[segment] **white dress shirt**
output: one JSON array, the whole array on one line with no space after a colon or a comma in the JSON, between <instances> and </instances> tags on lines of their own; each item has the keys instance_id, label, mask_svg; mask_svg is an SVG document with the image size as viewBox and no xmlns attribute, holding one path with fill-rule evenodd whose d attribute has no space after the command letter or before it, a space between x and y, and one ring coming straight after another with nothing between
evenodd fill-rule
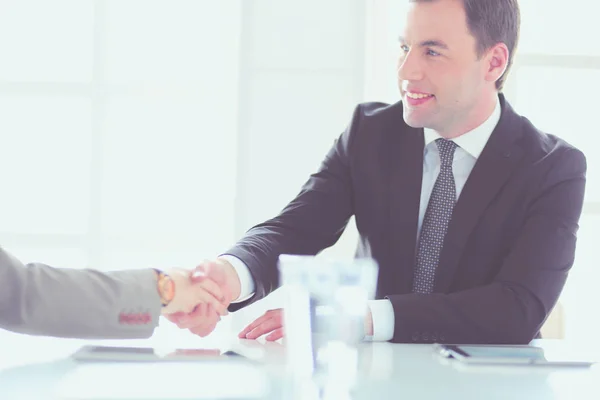
<instances>
[{"instance_id":1,"label":"white dress shirt","mask_svg":"<svg viewBox=\"0 0 600 400\"><path fill-rule=\"evenodd\" d=\"M495 109L485 122L476 128L456 138L452 139L458 146L455 151L453 162L453 172L456 185L457 200L475 164L493 131L498 123L501 115L501 107L498 99ZM424 132L425 141L422 182L417 237L418 237L432 190L440 170L440 161L439 152L435 140L441 137L438 133L425 127ZM376 341L387 341L392 339L395 326L395 316L392 304L387 298L379 300L370 300L369 305L373 320L373 336L365 339ZM229 255L222 256L232 264L240 279L241 285L241 293L236 302L244 301L254 294L254 283L248 268L239 258Z\"/></svg>"}]
</instances>

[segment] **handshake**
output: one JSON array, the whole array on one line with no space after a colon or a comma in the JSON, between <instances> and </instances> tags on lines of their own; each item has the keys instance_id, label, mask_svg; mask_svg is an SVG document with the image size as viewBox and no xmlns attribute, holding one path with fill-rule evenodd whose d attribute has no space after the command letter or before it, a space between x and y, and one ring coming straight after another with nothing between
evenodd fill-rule
<instances>
[{"instance_id":1,"label":"handshake","mask_svg":"<svg viewBox=\"0 0 600 400\"><path fill-rule=\"evenodd\" d=\"M225 260L219 259L215 261L205 261L192 270L174 268L166 271L168 279L158 280L158 290L163 300L166 304L162 310L162 315L182 329L188 329L193 333L202 337L206 336L214 330L221 317L228 314L228 308L231 302L240 296L240 280L233 266Z\"/></svg>"},{"instance_id":2,"label":"handshake","mask_svg":"<svg viewBox=\"0 0 600 400\"><path fill-rule=\"evenodd\" d=\"M158 287L161 297L167 297L171 301L161 310L164 316L179 327L202 337L209 335L214 329L223 316L228 314L227 310L231 302L239 298L241 290L241 283L236 271L230 263L222 258L215 261L205 261L193 270L179 269L172 269L166 272L171 279L164 288L160 281ZM274 341L284 337L283 322L283 309L270 310L247 326L239 335L239 338L256 339L266 334L266 341Z\"/></svg>"},{"instance_id":3,"label":"handshake","mask_svg":"<svg viewBox=\"0 0 600 400\"><path fill-rule=\"evenodd\" d=\"M180 269L172 269L167 272L170 278L171 288L163 288L159 280L158 288L162 298L164 293L170 292L171 296L166 296L170 300L162 310L162 315L178 326L202 337L209 335L215 328L222 316L227 315L229 305L240 297L241 289L241 282L234 267L227 261L219 258L215 261L205 261L192 270ZM268 311L244 328L237 336L247 339L257 339L265 335L266 341L274 341L284 337L283 314L283 309L275 309ZM369 307L364 322L365 335L373 336L373 317Z\"/></svg>"}]
</instances>

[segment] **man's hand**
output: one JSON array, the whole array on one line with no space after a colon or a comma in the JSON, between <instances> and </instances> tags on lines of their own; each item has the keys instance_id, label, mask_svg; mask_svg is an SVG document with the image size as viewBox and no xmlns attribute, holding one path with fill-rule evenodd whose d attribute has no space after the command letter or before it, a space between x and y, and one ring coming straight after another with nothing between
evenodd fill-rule
<instances>
[{"instance_id":1,"label":"man's hand","mask_svg":"<svg viewBox=\"0 0 600 400\"><path fill-rule=\"evenodd\" d=\"M165 316L168 320L176 324L180 329L189 329L190 332L201 337L207 336L214 331L218 322L221 320L220 316L211 305L199 304L194 311L188 314L180 312L174 314L166 315Z\"/></svg>"},{"instance_id":2,"label":"man's hand","mask_svg":"<svg viewBox=\"0 0 600 400\"><path fill-rule=\"evenodd\" d=\"M196 267L192 274L192 281L197 284L203 287L206 285L208 287L212 286L212 283L217 284L220 288L223 294L223 302L228 306L232 301L237 299L240 296L241 286L240 280L233 266L227 261L221 258L218 258L214 261L205 261Z\"/></svg>"},{"instance_id":3,"label":"man's hand","mask_svg":"<svg viewBox=\"0 0 600 400\"><path fill-rule=\"evenodd\" d=\"M218 259L215 261L206 261L202 263L191 272L191 281L194 287L198 291L204 291L215 294L215 297L219 300L219 304L226 309L232 301L238 298L240 293L241 287L239 279L232 265L228 262L222 259ZM220 320L221 309L209 302L200 304L191 313L177 313L167 316L168 319L182 329L188 329L193 333L202 337L206 336L212 332Z\"/></svg>"},{"instance_id":4,"label":"man's hand","mask_svg":"<svg viewBox=\"0 0 600 400\"><path fill-rule=\"evenodd\" d=\"M256 339L266 334L268 334L265 339L268 341L276 341L284 336L283 323L283 309L280 308L267 311L267 312L250 324L240 332L238 336L239 338Z\"/></svg>"},{"instance_id":5,"label":"man's hand","mask_svg":"<svg viewBox=\"0 0 600 400\"><path fill-rule=\"evenodd\" d=\"M178 312L186 313L190 313L195 310L197 306L202 305L206 308L209 308L219 315L228 315L227 305L223 304L221 300L224 296L223 292L219 286L215 283L210 281L206 282L200 287L194 283L191 276L193 271L177 268L167 271L167 275L172 283L172 288L174 292L174 296L162 310L162 314L166 315ZM159 292L164 289L159 286Z\"/></svg>"},{"instance_id":6,"label":"man's hand","mask_svg":"<svg viewBox=\"0 0 600 400\"><path fill-rule=\"evenodd\" d=\"M284 337L283 314L283 309L278 309L270 310L254 321L241 331L238 336L239 338L256 339L264 335L268 334L265 339L268 341L274 341ZM365 316L364 325L366 336L373 336L373 321L371 311L369 307Z\"/></svg>"}]
</instances>

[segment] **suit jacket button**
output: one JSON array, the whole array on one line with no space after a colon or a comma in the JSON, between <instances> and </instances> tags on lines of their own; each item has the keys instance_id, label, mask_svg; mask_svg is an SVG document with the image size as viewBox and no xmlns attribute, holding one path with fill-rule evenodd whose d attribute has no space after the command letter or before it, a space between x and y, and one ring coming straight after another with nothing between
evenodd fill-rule
<instances>
[{"instance_id":1,"label":"suit jacket button","mask_svg":"<svg viewBox=\"0 0 600 400\"><path fill-rule=\"evenodd\" d=\"M412 336L412 340L413 342L417 342L419 339L419 334L418 332L414 332Z\"/></svg>"},{"instance_id":2,"label":"suit jacket button","mask_svg":"<svg viewBox=\"0 0 600 400\"><path fill-rule=\"evenodd\" d=\"M437 342L438 338L438 337L437 333L433 333L431 337L431 339L433 342Z\"/></svg>"},{"instance_id":3,"label":"suit jacket button","mask_svg":"<svg viewBox=\"0 0 600 400\"><path fill-rule=\"evenodd\" d=\"M428 340L429 342L429 334L426 332L422 334L422 337L423 341L427 342Z\"/></svg>"},{"instance_id":4,"label":"suit jacket button","mask_svg":"<svg viewBox=\"0 0 600 400\"><path fill-rule=\"evenodd\" d=\"M440 342L442 343L446 341L446 339L444 335L442 335L444 334L440 335Z\"/></svg>"}]
</instances>

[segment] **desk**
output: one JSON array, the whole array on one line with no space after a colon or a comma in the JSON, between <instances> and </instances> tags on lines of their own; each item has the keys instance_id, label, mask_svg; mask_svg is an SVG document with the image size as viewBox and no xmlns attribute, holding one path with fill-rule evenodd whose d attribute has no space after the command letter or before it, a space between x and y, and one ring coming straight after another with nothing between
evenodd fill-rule
<instances>
[{"instance_id":1,"label":"desk","mask_svg":"<svg viewBox=\"0 0 600 400\"><path fill-rule=\"evenodd\" d=\"M600 367L585 368L481 367L461 368L458 364L436 357L429 345L394 344L388 343L363 343L360 347L360 382L352 398L357 400L368 399L489 399L567 400L574 399L600 399ZM12 360L2 359L0 365L0 399L12 400L31 399L55 399L50 395L66 376L82 367L67 358L83 341L58 340L55 355L36 360L30 351L26 362L21 358ZM235 342L233 347L257 359L259 368L267 372L269 376L282 377L285 369L285 347L278 343L265 343L253 341L241 340ZM543 346L553 346L553 342L537 341ZM115 364L95 365L108 370ZM283 398L275 394L269 398ZM130 340L122 345L132 345ZM142 340L135 345L145 345ZM199 376L197 384L202 384Z\"/></svg>"}]
</instances>

